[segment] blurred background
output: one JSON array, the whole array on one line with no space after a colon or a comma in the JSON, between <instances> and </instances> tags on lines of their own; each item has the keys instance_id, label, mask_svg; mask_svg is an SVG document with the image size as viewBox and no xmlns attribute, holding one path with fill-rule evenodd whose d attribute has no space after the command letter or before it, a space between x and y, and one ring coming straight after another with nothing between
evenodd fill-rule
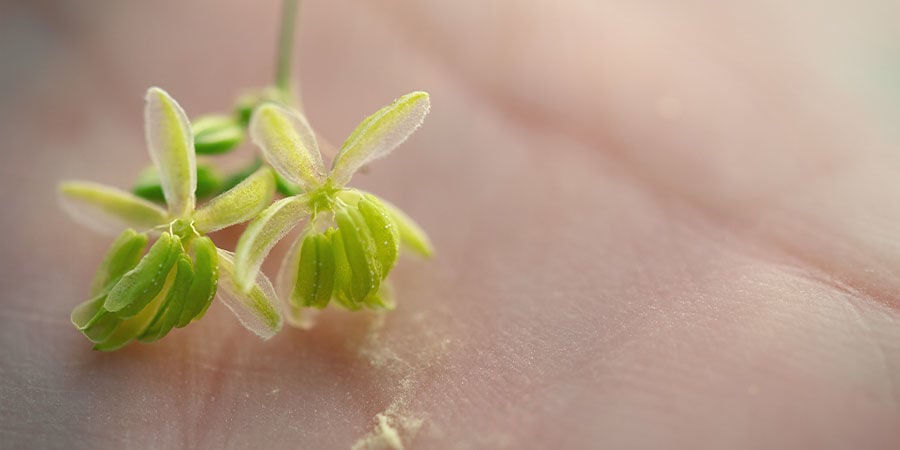
<instances>
[{"instance_id":1,"label":"blurred background","mask_svg":"<svg viewBox=\"0 0 900 450\"><path fill-rule=\"evenodd\" d=\"M900 3L894 0L836 1L491 1L483 2L308 0L301 3L294 73L312 126L331 143L340 143L362 118L408 91L431 92L433 111L418 134L353 182L401 206L429 232L439 253L433 261L404 260L394 273L400 307L389 315L328 312L311 332L288 329L267 344L246 333L221 305L214 305L208 318L151 346L135 345L115 354L94 354L67 318L81 300L109 240L73 223L57 208L55 186L61 178L87 179L126 188L149 162L144 145L142 111L146 87L161 86L193 116L230 110L238 94L272 83L280 5L278 1L0 1L0 255L0 448L460 448L898 448L900 444L900 276ZM254 151L246 145L223 163L232 168ZM232 247L239 231L215 237L222 247ZM271 276L284 249L277 249L265 267Z\"/></svg>"}]
</instances>

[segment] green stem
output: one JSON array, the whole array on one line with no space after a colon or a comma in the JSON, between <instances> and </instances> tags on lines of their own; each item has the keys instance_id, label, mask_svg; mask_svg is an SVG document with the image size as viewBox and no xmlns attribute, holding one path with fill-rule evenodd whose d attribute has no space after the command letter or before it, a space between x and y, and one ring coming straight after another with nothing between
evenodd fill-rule
<instances>
[{"instance_id":1,"label":"green stem","mask_svg":"<svg viewBox=\"0 0 900 450\"><path fill-rule=\"evenodd\" d=\"M278 49L275 86L288 99L291 94L291 73L293 40L299 0L284 0L282 5L281 20L279 35Z\"/></svg>"}]
</instances>

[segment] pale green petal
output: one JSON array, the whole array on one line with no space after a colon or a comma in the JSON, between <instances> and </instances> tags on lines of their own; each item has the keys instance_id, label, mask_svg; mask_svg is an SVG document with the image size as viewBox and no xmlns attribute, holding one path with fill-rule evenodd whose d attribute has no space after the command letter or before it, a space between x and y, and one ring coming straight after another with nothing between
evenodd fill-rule
<instances>
[{"instance_id":1,"label":"pale green petal","mask_svg":"<svg viewBox=\"0 0 900 450\"><path fill-rule=\"evenodd\" d=\"M124 191L97 183L80 181L68 181L60 184L60 199L63 209L79 222L106 234L116 235L126 228L131 228L144 231L168 222L168 216L165 210L150 202Z\"/></svg>"},{"instance_id":2,"label":"pale green petal","mask_svg":"<svg viewBox=\"0 0 900 450\"><path fill-rule=\"evenodd\" d=\"M368 117L357 127L343 145L333 163L330 178L337 186L344 186L360 167L376 159L386 156L409 137L422 123L430 108L429 94L423 92L413 92L402 97Z\"/></svg>"},{"instance_id":3,"label":"pale green petal","mask_svg":"<svg viewBox=\"0 0 900 450\"><path fill-rule=\"evenodd\" d=\"M325 171L314 133L304 117L298 113L277 105L269 103L261 106L254 113L249 126L249 130L252 141L261 148L262 153L269 164L273 166L278 173L288 180L301 186L305 191L309 191L321 185L325 179Z\"/></svg>"},{"instance_id":4,"label":"pale green petal","mask_svg":"<svg viewBox=\"0 0 900 450\"><path fill-rule=\"evenodd\" d=\"M262 168L230 190L216 197L200 209L195 212L193 216L196 228L203 233L208 233L247 221L259 213L271 202L275 188L275 178L271 170L267 168Z\"/></svg>"},{"instance_id":5,"label":"pale green petal","mask_svg":"<svg viewBox=\"0 0 900 450\"><path fill-rule=\"evenodd\" d=\"M146 96L145 115L145 130L148 149L152 160L159 170L163 191L170 213L177 217L184 217L194 209L196 184L196 159L191 128L185 113L175 100L160 88L154 87L149 89Z\"/></svg>"},{"instance_id":6,"label":"pale green petal","mask_svg":"<svg viewBox=\"0 0 900 450\"><path fill-rule=\"evenodd\" d=\"M310 212L306 196L302 195L282 199L272 204L250 223L238 242L236 249L236 279L238 286L245 290L249 289L258 272L263 261L275 244L296 226Z\"/></svg>"},{"instance_id":7,"label":"pale green petal","mask_svg":"<svg viewBox=\"0 0 900 450\"><path fill-rule=\"evenodd\" d=\"M219 257L219 269L218 296L246 328L264 339L268 339L275 335L282 327L283 319L274 289L266 276L259 271L246 293L234 283L235 270L233 254L220 249L218 253Z\"/></svg>"},{"instance_id":8,"label":"pale green petal","mask_svg":"<svg viewBox=\"0 0 900 450\"><path fill-rule=\"evenodd\" d=\"M425 232L416 222L397 207L387 201L380 199L383 206L393 220L397 228L399 234L401 246L423 257L431 257L434 251L432 243Z\"/></svg>"}]
</instances>

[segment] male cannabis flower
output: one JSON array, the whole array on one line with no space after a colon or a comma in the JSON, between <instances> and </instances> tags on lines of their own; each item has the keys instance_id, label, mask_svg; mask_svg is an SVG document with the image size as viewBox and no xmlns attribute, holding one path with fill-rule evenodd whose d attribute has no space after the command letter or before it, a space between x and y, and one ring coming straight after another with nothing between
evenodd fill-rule
<instances>
[{"instance_id":1,"label":"male cannabis flower","mask_svg":"<svg viewBox=\"0 0 900 450\"><path fill-rule=\"evenodd\" d=\"M113 244L98 271L91 288L91 299L78 306L72 313L72 323L100 350L115 350L133 341L152 342L163 337L174 327L183 327L202 316L216 293L247 328L265 339L271 337L281 328L282 318L271 284L263 274L255 274L252 280L242 279L241 290L235 284L235 269L232 254L217 248L205 234L249 220L271 202L275 187L274 175L269 168L260 169L230 190L216 197L199 209L195 209L197 181L196 159L192 129L182 108L163 90L151 87L146 95L145 124L147 145L161 184L167 210L125 191L93 183L74 181L61 183L62 205L75 218L100 231L113 233L126 229ZM143 254L150 236L158 236L156 242Z\"/></svg>"},{"instance_id":2,"label":"male cannabis flower","mask_svg":"<svg viewBox=\"0 0 900 450\"><path fill-rule=\"evenodd\" d=\"M304 193L276 201L251 222L239 241L235 252L236 282L241 289L250 290L264 259L276 243L304 219L309 219L284 261L277 280L283 297L290 305L289 323L305 326L301 311L305 307L324 308L332 298L347 309L357 310L362 307L391 309L393 305L386 279L398 256L400 245L428 257L432 251L427 236L414 222L395 207L373 195L345 186L360 167L391 152L421 125L430 108L429 95L423 92L412 92L368 117L352 132L333 161L330 172L326 172L313 131L300 113L275 104L266 104L256 109L250 122L249 133L253 142L260 147L267 162L284 178L298 185Z\"/></svg>"}]
</instances>

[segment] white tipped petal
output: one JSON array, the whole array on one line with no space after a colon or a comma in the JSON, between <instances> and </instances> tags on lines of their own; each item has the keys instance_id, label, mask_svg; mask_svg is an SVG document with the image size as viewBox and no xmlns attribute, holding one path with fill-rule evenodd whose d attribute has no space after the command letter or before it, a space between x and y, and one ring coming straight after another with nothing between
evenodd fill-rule
<instances>
[{"instance_id":1,"label":"white tipped petal","mask_svg":"<svg viewBox=\"0 0 900 450\"><path fill-rule=\"evenodd\" d=\"M127 228L133 228L139 231L145 231L169 221L166 211L152 203L127 192L97 183L78 181L62 182L59 187L60 199L63 209L77 221L101 233L113 235L117 235Z\"/></svg>"},{"instance_id":2,"label":"white tipped petal","mask_svg":"<svg viewBox=\"0 0 900 450\"><path fill-rule=\"evenodd\" d=\"M234 261L232 253L219 249L219 276L217 297L235 314L244 327L266 340L275 335L282 327L283 319L274 289L268 279L263 273L259 272L247 293L237 287L234 281Z\"/></svg>"},{"instance_id":3,"label":"white tipped petal","mask_svg":"<svg viewBox=\"0 0 900 450\"><path fill-rule=\"evenodd\" d=\"M424 92L413 92L397 99L390 105L381 109L364 120L351 134L334 160L330 177L336 186L344 186L361 166L387 155L403 142L421 125L430 109L429 95Z\"/></svg>"},{"instance_id":4,"label":"white tipped petal","mask_svg":"<svg viewBox=\"0 0 900 450\"><path fill-rule=\"evenodd\" d=\"M262 168L228 191L216 197L193 214L196 229L204 233L216 231L251 219L271 203L275 189L275 176L269 168Z\"/></svg>"},{"instance_id":5,"label":"white tipped petal","mask_svg":"<svg viewBox=\"0 0 900 450\"><path fill-rule=\"evenodd\" d=\"M175 100L160 88L152 87L147 91L145 110L145 128L147 145L151 158L158 169L162 188L170 213L176 217L182 217L194 210L195 202L195 192L197 184L196 173L196 159L191 128L185 113Z\"/></svg>"},{"instance_id":6,"label":"white tipped petal","mask_svg":"<svg viewBox=\"0 0 900 450\"><path fill-rule=\"evenodd\" d=\"M251 119L249 130L252 141L259 146L266 161L281 175L288 180L301 186L305 191L309 191L321 185L325 179L325 170L315 137L315 134L303 116L296 112L269 102L257 108Z\"/></svg>"},{"instance_id":7,"label":"white tipped petal","mask_svg":"<svg viewBox=\"0 0 900 450\"><path fill-rule=\"evenodd\" d=\"M236 279L239 286L244 290L249 289L251 283L258 273L263 261L273 247L305 217L309 214L309 210L306 197L302 195L282 199L272 204L250 223L240 238L236 247L235 263L237 272Z\"/></svg>"}]
</instances>

